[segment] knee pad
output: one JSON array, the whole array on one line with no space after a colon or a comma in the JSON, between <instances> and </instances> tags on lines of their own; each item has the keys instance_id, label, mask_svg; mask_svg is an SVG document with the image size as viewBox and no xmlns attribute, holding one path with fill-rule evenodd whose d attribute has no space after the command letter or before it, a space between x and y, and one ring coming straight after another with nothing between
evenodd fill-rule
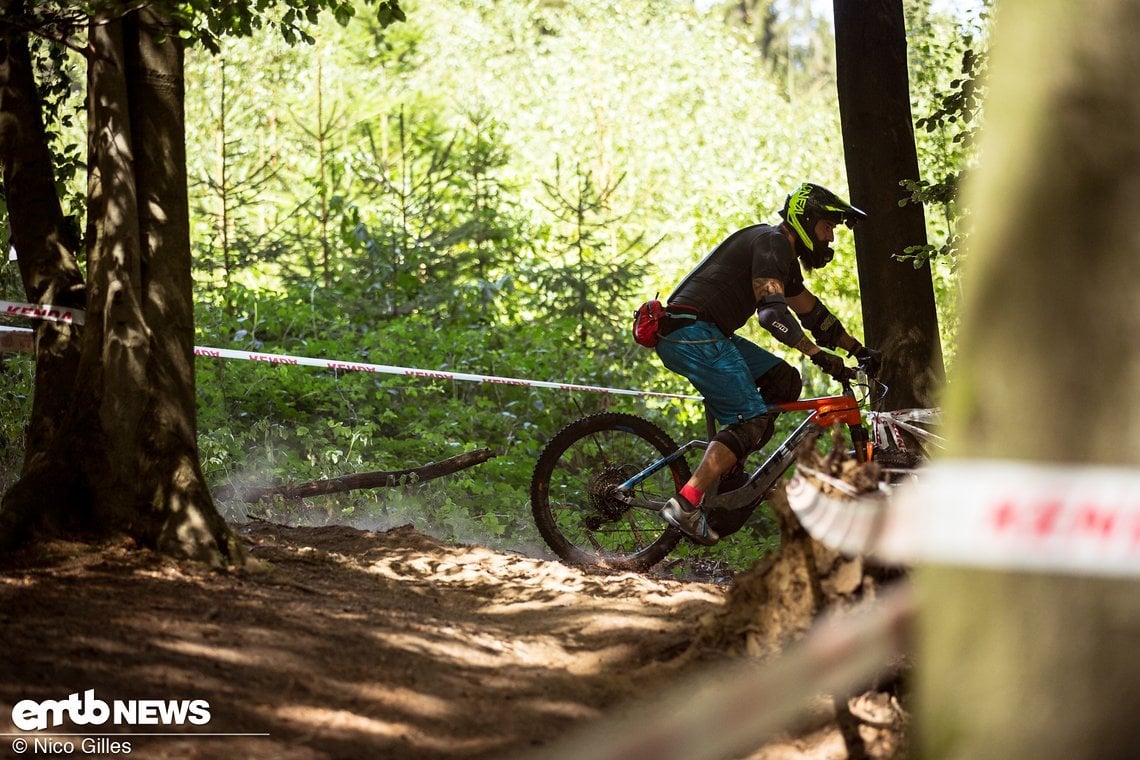
<instances>
[{"instance_id":1,"label":"knee pad","mask_svg":"<svg viewBox=\"0 0 1140 760\"><path fill-rule=\"evenodd\" d=\"M731 450L739 461L745 458L748 453L760 447L770 439L774 431L774 414L765 414L744 421L731 424L722 429L713 437L713 441L718 441Z\"/></svg>"},{"instance_id":2,"label":"knee pad","mask_svg":"<svg viewBox=\"0 0 1140 760\"><path fill-rule=\"evenodd\" d=\"M782 361L755 380L756 384L764 400L769 403L785 403L797 400L801 395L803 384L799 371L786 362Z\"/></svg>"}]
</instances>

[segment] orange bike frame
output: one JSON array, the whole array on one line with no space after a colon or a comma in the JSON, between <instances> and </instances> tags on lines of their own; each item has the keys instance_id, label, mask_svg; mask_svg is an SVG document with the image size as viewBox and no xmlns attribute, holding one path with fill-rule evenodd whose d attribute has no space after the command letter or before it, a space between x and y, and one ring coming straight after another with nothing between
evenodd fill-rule
<instances>
[{"instance_id":1,"label":"orange bike frame","mask_svg":"<svg viewBox=\"0 0 1140 760\"><path fill-rule=\"evenodd\" d=\"M807 399L774 405L779 412L808 412L815 411L817 415L814 421L822 427L828 428L837 423L849 425L859 425L862 421L861 411L856 399L852 396L846 395L833 396Z\"/></svg>"},{"instance_id":2,"label":"orange bike frame","mask_svg":"<svg viewBox=\"0 0 1140 760\"><path fill-rule=\"evenodd\" d=\"M706 494L706 508L731 510L758 505L769 493L781 476L794 461L798 447L814 431L825 430L838 423L848 425L854 439L856 431L863 431L860 440L853 440L860 462L870 458L870 446L862 426L862 415L855 395L843 395L806 399L773 406L780 412L806 412L810 415L777 447L750 477L746 485L725 494ZM632 489L651 474L667 466L690 449L707 447L708 441L694 441L682 445L675 451L657 460L616 488L617 494L623 494L632 505Z\"/></svg>"}]
</instances>

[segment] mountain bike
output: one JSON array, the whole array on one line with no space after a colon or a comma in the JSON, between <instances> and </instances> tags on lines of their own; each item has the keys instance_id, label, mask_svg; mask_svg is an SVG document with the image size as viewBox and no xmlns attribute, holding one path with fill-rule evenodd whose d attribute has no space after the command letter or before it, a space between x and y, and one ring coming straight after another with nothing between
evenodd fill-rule
<instances>
[{"instance_id":1,"label":"mountain bike","mask_svg":"<svg viewBox=\"0 0 1140 760\"><path fill-rule=\"evenodd\" d=\"M685 536L660 516L660 509L690 478L689 456L699 460L709 440L691 440L681 446L654 422L631 414L606 412L586 416L562 428L547 444L535 464L530 491L532 512L540 534L553 551L568 564L617 570L646 570L664 559ZM861 369L853 382L843 382L840 395L804 399L771 407L781 414L806 414L797 427L765 458L740 487L721 493L710 489L703 502L711 525L722 537L737 531L778 486L781 478L794 465L799 447L836 425L845 426L857 462L880 461L884 482L891 483L907 476L926 455L926 449L940 440L934 430L939 417L936 409L877 412L862 408L885 393L887 387ZM706 409L708 439L715 435L716 424ZM856 388L867 391L858 398Z\"/></svg>"}]
</instances>

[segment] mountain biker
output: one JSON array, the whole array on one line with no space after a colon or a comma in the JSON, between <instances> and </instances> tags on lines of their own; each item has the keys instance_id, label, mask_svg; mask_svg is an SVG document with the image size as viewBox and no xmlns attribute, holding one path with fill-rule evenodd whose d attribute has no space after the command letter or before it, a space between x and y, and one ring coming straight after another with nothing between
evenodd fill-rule
<instances>
[{"instance_id":1,"label":"mountain biker","mask_svg":"<svg viewBox=\"0 0 1140 760\"><path fill-rule=\"evenodd\" d=\"M700 505L706 491L719 480L723 492L744 485L742 460L772 438L775 414L768 405L798 399L802 390L801 373L779 357L736 334L755 311L759 323L777 339L808 356L823 372L840 381L854 376L841 357L822 348L841 348L871 368L878 362L878 352L861 345L804 285L800 264L812 271L823 267L833 259L834 228L842 222L849 227L868 216L819 185L805 182L785 198L780 225L755 224L731 234L691 271L670 295L656 351L666 368L687 378L702 395L721 427L691 478L661 511L665 519L697 543L710 546L720 539ZM816 342L804 335L805 326Z\"/></svg>"}]
</instances>

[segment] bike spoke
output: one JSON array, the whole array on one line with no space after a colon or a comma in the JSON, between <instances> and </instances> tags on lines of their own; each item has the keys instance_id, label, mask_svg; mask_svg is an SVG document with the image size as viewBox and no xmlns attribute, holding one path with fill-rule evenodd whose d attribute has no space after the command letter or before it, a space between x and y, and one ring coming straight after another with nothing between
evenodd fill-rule
<instances>
[{"instance_id":1,"label":"bike spoke","mask_svg":"<svg viewBox=\"0 0 1140 760\"><path fill-rule=\"evenodd\" d=\"M647 468L652 463L677 448L670 438L649 422L629 415L603 414L583 419L556 434L541 456L532 481L532 506L541 534L560 557L574 563L641 569L659 560L680 538L659 515L659 508L689 476L683 457L646 477L627 494L619 493L616 488Z\"/></svg>"}]
</instances>

